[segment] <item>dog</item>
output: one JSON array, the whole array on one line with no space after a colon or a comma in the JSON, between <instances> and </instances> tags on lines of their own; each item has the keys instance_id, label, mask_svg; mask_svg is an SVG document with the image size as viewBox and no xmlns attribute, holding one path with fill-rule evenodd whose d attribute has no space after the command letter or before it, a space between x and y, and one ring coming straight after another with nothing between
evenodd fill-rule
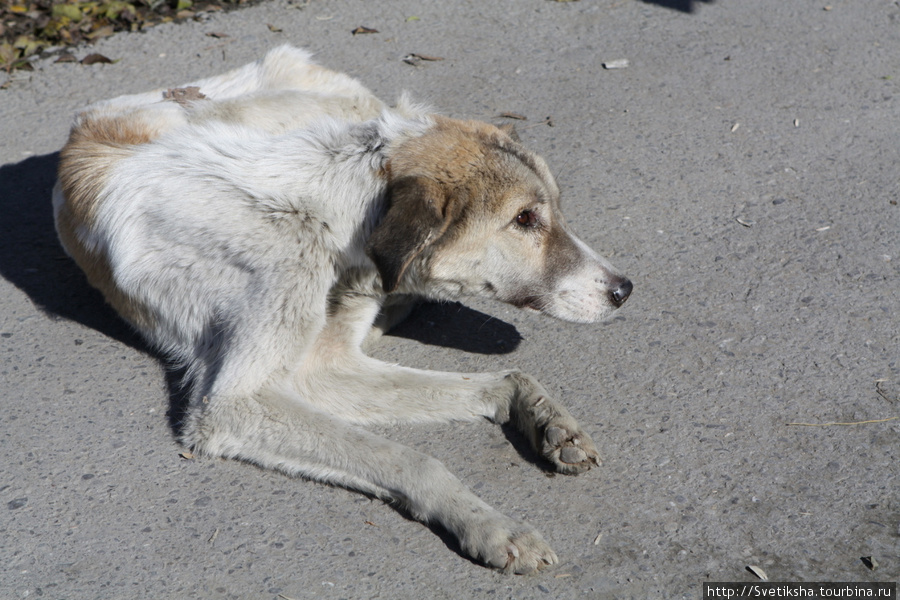
<instances>
[{"instance_id":1,"label":"dog","mask_svg":"<svg viewBox=\"0 0 900 600\"><path fill-rule=\"evenodd\" d=\"M287 473L354 489L395 503L423 522L438 524L457 537L462 552L485 565L507 572L528 573L558 562L557 556L534 527L501 514L473 494L436 459L368 432L364 425L482 419L514 424L558 473L579 474L601 463L595 445L570 414L534 377L518 371L478 374L428 372L382 363L363 353L364 342L403 318L417 299L445 301L478 295L575 323L598 322L627 301L633 284L569 230L559 211L559 189L545 162L497 126L442 117L404 97L388 108L357 80L317 65L306 51L287 46L271 50L263 59L230 72L177 87L98 102L78 112L62 154L53 199L56 228L63 247L116 311L167 357L183 367L189 396L178 440L199 455L233 458Z\"/></svg>"}]
</instances>

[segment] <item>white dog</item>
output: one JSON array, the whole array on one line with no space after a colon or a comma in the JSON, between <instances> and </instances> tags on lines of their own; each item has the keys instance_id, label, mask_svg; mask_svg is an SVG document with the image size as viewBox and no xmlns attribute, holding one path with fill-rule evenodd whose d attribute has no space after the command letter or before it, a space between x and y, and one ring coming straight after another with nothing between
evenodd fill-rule
<instances>
[{"instance_id":1,"label":"white dog","mask_svg":"<svg viewBox=\"0 0 900 600\"><path fill-rule=\"evenodd\" d=\"M471 295L493 298L569 321L596 322L625 302L632 284L568 230L559 212L559 190L544 161L494 126L433 115L405 101L389 109L357 81L313 64L305 51L283 46L244 68L184 86L97 103L78 113L61 158L53 205L61 243L116 310L158 348L185 366L192 395L180 433L183 443L202 454L236 458L280 471L345 486L398 502L416 518L441 525L457 537L464 552L487 565L510 572L528 572L557 562L556 555L532 526L504 516L471 493L439 461L359 428L365 424L487 418L499 423L511 420L558 471L574 475L600 462L593 442L564 408L532 377L520 372L473 374L427 372L386 364L367 357L360 348L374 324L387 329L414 296L445 300Z\"/></svg>"}]
</instances>

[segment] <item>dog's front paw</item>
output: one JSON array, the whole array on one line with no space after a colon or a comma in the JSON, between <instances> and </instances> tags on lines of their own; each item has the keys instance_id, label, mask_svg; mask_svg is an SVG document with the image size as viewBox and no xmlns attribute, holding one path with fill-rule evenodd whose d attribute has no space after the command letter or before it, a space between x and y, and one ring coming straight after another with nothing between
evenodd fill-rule
<instances>
[{"instance_id":1,"label":"dog's front paw","mask_svg":"<svg viewBox=\"0 0 900 600\"><path fill-rule=\"evenodd\" d=\"M544 457L554 464L557 471L567 474L579 474L602 464L599 454L591 439L572 419L561 418L557 420L553 420L545 427L541 451Z\"/></svg>"},{"instance_id":2,"label":"dog's front paw","mask_svg":"<svg viewBox=\"0 0 900 600\"><path fill-rule=\"evenodd\" d=\"M524 523L518 523L510 519L503 518L504 522L493 527L482 525L473 536L463 542L466 550L489 566L508 574L529 574L559 562L557 556L536 530Z\"/></svg>"}]
</instances>

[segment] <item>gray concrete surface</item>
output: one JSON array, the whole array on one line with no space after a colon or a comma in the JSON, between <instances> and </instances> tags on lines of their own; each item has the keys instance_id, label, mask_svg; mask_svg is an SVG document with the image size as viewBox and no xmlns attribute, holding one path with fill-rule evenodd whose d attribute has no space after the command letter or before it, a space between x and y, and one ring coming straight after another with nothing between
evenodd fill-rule
<instances>
[{"instance_id":1,"label":"gray concrete surface","mask_svg":"<svg viewBox=\"0 0 900 600\"><path fill-rule=\"evenodd\" d=\"M450 2L313 0L307 4L273 0L244 10L103 40L92 49L118 62L88 66L40 61L0 93L0 598L699 598L703 580L756 580L744 567L758 565L774 580L895 581L900 577L900 420L844 425L900 417L900 205L900 4L890 0L724 0L694 4L692 12L672 8L677 2L625 0ZM171 389L163 368L87 285L55 241L48 197L71 111L94 100L205 76L252 60L283 41L311 48L323 64L350 72L389 100L405 89L448 114L490 120L509 110L529 117L517 124L524 142L544 155L559 176L567 215L576 230L632 277L636 292L614 319L598 327L566 324L485 302L424 307L375 350L379 357L415 366L464 371L521 367L537 375L593 433L606 464L583 477L551 477L515 437L487 423L384 429L385 434L439 457L488 503L539 528L561 557L560 566L532 577L506 577L478 566L458 554L454 542L381 503L347 491L289 478L235 462L181 459L166 417ZM409 52L445 58L415 67L400 61ZM628 69L603 70L602 62L628 58ZM350 35L359 24L380 30L376 35ZM878 570L868 570L862 556L876 557Z\"/></svg>"}]
</instances>

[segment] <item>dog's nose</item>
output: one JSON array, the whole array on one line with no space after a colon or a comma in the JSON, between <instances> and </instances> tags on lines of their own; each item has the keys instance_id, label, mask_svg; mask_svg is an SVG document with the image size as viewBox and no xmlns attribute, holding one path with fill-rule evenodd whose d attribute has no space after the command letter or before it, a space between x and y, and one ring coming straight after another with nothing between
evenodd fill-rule
<instances>
[{"instance_id":1,"label":"dog's nose","mask_svg":"<svg viewBox=\"0 0 900 600\"><path fill-rule=\"evenodd\" d=\"M610 300L616 307L620 307L627 300L631 293L633 286L630 280L626 278L622 278L612 284L617 286L609 292L609 296Z\"/></svg>"}]
</instances>

